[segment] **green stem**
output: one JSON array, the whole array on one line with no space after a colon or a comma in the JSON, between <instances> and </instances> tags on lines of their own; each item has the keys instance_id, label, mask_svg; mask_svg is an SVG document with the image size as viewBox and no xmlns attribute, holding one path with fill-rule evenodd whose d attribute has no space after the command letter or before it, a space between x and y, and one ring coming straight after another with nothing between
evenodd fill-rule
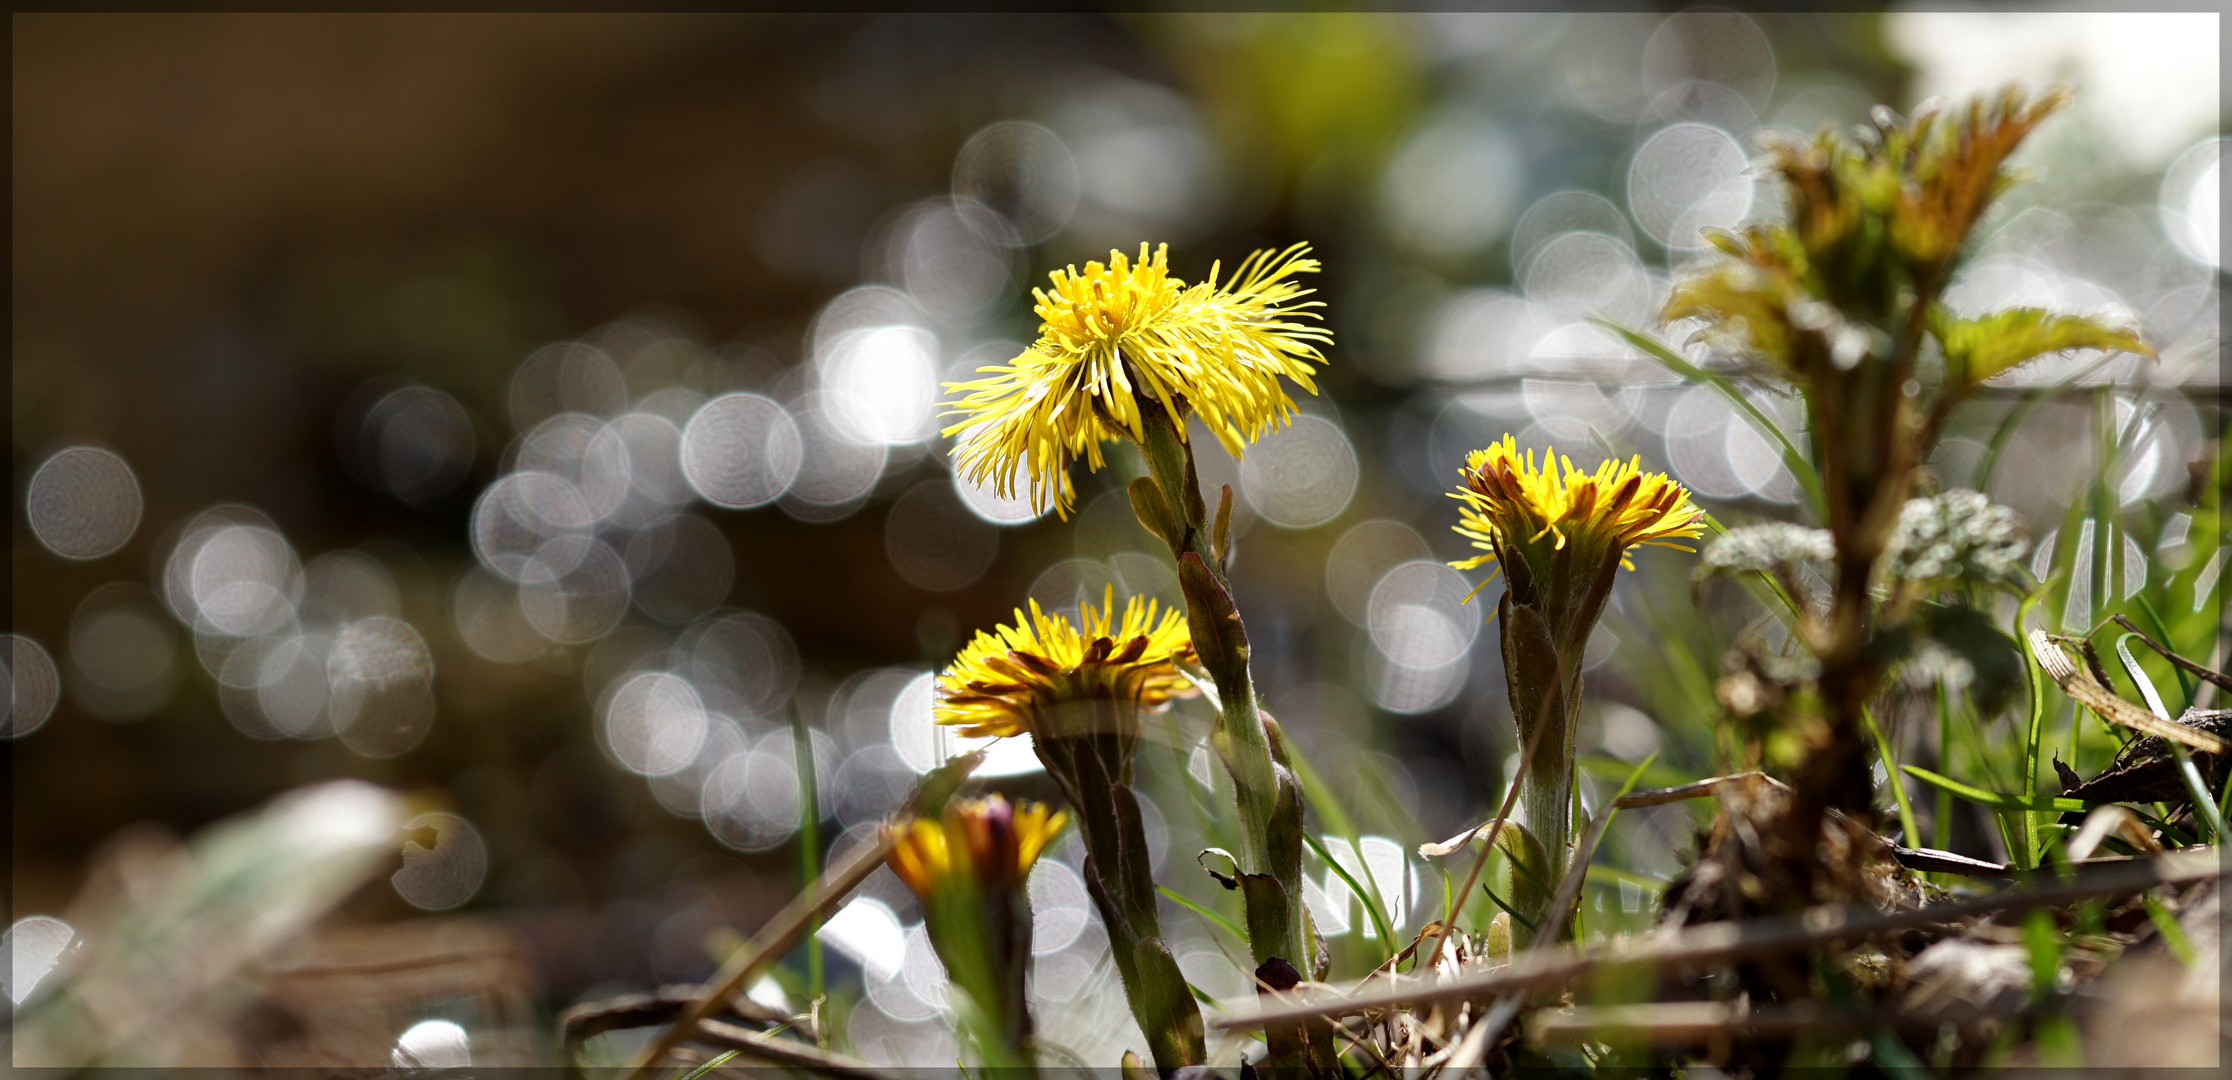
<instances>
[{"instance_id":1,"label":"green stem","mask_svg":"<svg viewBox=\"0 0 2232 1080\"><path fill-rule=\"evenodd\" d=\"M1939 726L1938 767L1947 774L1957 771L1951 760L1953 749L1953 729L1952 706L1942 679L1935 687L1935 702ZM1951 834L1952 795L1944 789L1938 789L1932 826L1932 846L1942 850L1949 846Z\"/></svg>"},{"instance_id":2,"label":"green stem","mask_svg":"<svg viewBox=\"0 0 2232 1080\"><path fill-rule=\"evenodd\" d=\"M2044 729L2045 703L2044 681L2038 663L2029 662L2024 664L2026 675L2026 687L2029 698L2023 764L2022 794L2029 799L2037 796L2038 759ZM2024 867L2036 866L2040 854L2038 836L2039 818L2034 812L2024 811L2021 816L2020 836L2025 849L2017 864ZM2015 623L2018 635L2027 632L2028 616L2044 594L2040 592L2024 599L2018 609Z\"/></svg>"},{"instance_id":3,"label":"green stem","mask_svg":"<svg viewBox=\"0 0 2232 1080\"><path fill-rule=\"evenodd\" d=\"M1517 913L1539 928L1536 936L1564 937L1566 927L1547 921L1554 888L1565 876L1569 854L1574 783L1574 740L1580 692L1577 664L1569 663L1536 608L1514 603L1507 592L1499 612L1509 694L1524 758L1518 775L1520 819L1540 848L1523 847L1528 859L1515 860L1512 897ZM1519 864L1530 861L1539 864L1522 868Z\"/></svg>"},{"instance_id":4,"label":"green stem","mask_svg":"<svg viewBox=\"0 0 2232 1080\"><path fill-rule=\"evenodd\" d=\"M819 807L813 747L803 712L794 705L792 709L795 758L800 779L801 799L800 837L802 889L810 888L821 874L818 831ZM806 937L809 984L808 1001L819 1000L825 993L825 979L823 945L818 933L822 920L817 914L810 919Z\"/></svg>"},{"instance_id":5,"label":"green stem","mask_svg":"<svg viewBox=\"0 0 2232 1080\"><path fill-rule=\"evenodd\" d=\"M1280 804L1278 772L1252 684L1245 631L1232 602L1220 552L1214 551L1207 507L1201 494L1192 449L1178 426L1182 421L1159 408L1145 408L1143 455L1176 526L1176 535L1166 536L1179 563L1190 617L1196 627L1212 624L1216 641L1195 630L1196 652L1217 686L1219 710L1211 741L1233 780L1242 822L1242 869L1248 874L1273 875L1285 892L1284 941L1250 941L1257 963L1281 956L1306 973L1316 948L1308 938L1299 877L1301 829L1276 827ZM1197 557L1207 580L1185 571L1188 555Z\"/></svg>"}]
</instances>

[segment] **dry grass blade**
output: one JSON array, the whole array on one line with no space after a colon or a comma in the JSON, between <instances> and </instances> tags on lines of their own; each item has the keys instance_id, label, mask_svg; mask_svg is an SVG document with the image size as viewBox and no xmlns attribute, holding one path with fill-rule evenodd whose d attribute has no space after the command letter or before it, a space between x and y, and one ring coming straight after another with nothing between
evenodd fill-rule
<instances>
[{"instance_id":1,"label":"dry grass blade","mask_svg":"<svg viewBox=\"0 0 2232 1080\"><path fill-rule=\"evenodd\" d=\"M1698 1001L1576 1007L1565 1012L1539 1012L1528 1026L1529 1035L1537 1043L1555 1045L1597 1040L1615 1032L1622 1041L1633 1040L1664 1048L1749 1040L1784 1039L1803 1034L1897 1030L1932 1034L1946 1024L2013 1015L2011 1010L1992 1012L1978 1009L1932 1010L1926 1013L1886 1009L1834 1009L1810 1001L1745 1014L1725 1002Z\"/></svg>"},{"instance_id":2,"label":"dry grass blade","mask_svg":"<svg viewBox=\"0 0 2232 1080\"><path fill-rule=\"evenodd\" d=\"M2189 726L2161 719L2145 709L2124 700L2100 681L2097 676L2077 666L2052 636L2034 628L2029 635L2031 648L2041 667L2066 693L2109 721L2148 734L2171 740L2205 753L2222 754L2227 749L2222 739Z\"/></svg>"},{"instance_id":3,"label":"dry grass blade","mask_svg":"<svg viewBox=\"0 0 2232 1080\"><path fill-rule=\"evenodd\" d=\"M1520 781L1546 727L1538 725L1530 734L1521 752L1519 770L1510 781L1503 801L1495 817L1480 827L1486 829L1483 846L1461 886L1448 901L1441 925L1442 929L1421 967L1431 972L1439 961L1459 911L1478 882L1489 857L1516 804L1520 788ZM1477 829L1467 837L1480 833Z\"/></svg>"},{"instance_id":4,"label":"dry grass blade","mask_svg":"<svg viewBox=\"0 0 2232 1080\"><path fill-rule=\"evenodd\" d=\"M1659 805L1708 796L1726 786L1740 782L1759 781L1787 790L1787 786L1761 772L1754 770L1711 778L1673 787L1632 792L1615 800L1612 805L1620 809L1632 809Z\"/></svg>"},{"instance_id":5,"label":"dry grass blade","mask_svg":"<svg viewBox=\"0 0 2232 1080\"><path fill-rule=\"evenodd\" d=\"M2007 864L1984 861L1950 852L1926 848L1910 848L1894 846L1891 853L1902 866L1914 871L1951 873L1974 877L2007 878L2014 876L2015 870Z\"/></svg>"},{"instance_id":6,"label":"dry grass blade","mask_svg":"<svg viewBox=\"0 0 2232 1080\"><path fill-rule=\"evenodd\" d=\"M1449 1059L1446 1067L1461 1073L1478 1067L1484 1060L1488 1049L1516 1015L1522 1003L1520 997L1512 996L1500 1001L1468 1031Z\"/></svg>"},{"instance_id":7,"label":"dry grass blade","mask_svg":"<svg viewBox=\"0 0 2232 1080\"><path fill-rule=\"evenodd\" d=\"M2107 804L2090 810L2079 830L2066 844L2067 858L2073 863L2084 863L2110 834L2116 834L2136 849L2153 854L2164 849L2129 808L2118 804Z\"/></svg>"},{"instance_id":8,"label":"dry grass blade","mask_svg":"<svg viewBox=\"0 0 2232 1080\"><path fill-rule=\"evenodd\" d=\"M1544 927L1558 927L1564 925L1582 887L1595 850L1613 815L1613 807L1606 807L1595 815L1574 853L1566 874L1546 911ZM1555 933L1539 933L1529 952L1546 951L1555 939Z\"/></svg>"},{"instance_id":9,"label":"dry grass blade","mask_svg":"<svg viewBox=\"0 0 2232 1080\"><path fill-rule=\"evenodd\" d=\"M827 870L815 883L774 916L745 946L737 951L705 986L704 996L693 1000L673 1025L644 1047L630 1066L630 1080L646 1080L670 1051L687 1040L735 997L746 981L781 959L806 934L814 918L852 892L882 864L895 845L896 834L888 829L880 831L878 842L843 867ZM983 750L951 761L923 778L898 818L909 816L926 803L950 794L984 758ZM933 794L933 788L942 786L943 794Z\"/></svg>"},{"instance_id":10,"label":"dry grass blade","mask_svg":"<svg viewBox=\"0 0 2232 1080\"><path fill-rule=\"evenodd\" d=\"M569 1049L601 1033L670 1023L694 1002L706 996L705 987L692 984L663 986L652 992L627 994L575 1006L560 1014L558 1019L563 1045ZM731 1015L765 1026L794 1023L794 1018L782 1015L744 996L733 996L727 1001L725 1011L714 1013L716 1018Z\"/></svg>"},{"instance_id":11,"label":"dry grass blade","mask_svg":"<svg viewBox=\"0 0 2232 1080\"><path fill-rule=\"evenodd\" d=\"M1210 1022L1220 1030L1448 1001L1479 1000L1493 995L1559 988L1606 966L1688 968L1798 950L1833 941L1850 941L2017 908L2045 906L2165 884L2219 878L2232 871L2221 865L2215 847L2193 847L2038 889L2012 890L1994 896L1891 913L1834 906L1815 907L1796 917L1704 924L1584 953L1570 949L1522 954L1506 967L1439 984L1391 989L1369 994L1357 993L1298 1006L1229 1015Z\"/></svg>"},{"instance_id":12,"label":"dry grass blade","mask_svg":"<svg viewBox=\"0 0 2232 1080\"><path fill-rule=\"evenodd\" d=\"M802 1042L763 1034L717 1020L702 1022L692 1039L712 1046L738 1051L739 1055L762 1063L787 1067L843 1080L902 1080L897 1074L885 1071L867 1062L821 1050Z\"/></svg>"}]
</instances>

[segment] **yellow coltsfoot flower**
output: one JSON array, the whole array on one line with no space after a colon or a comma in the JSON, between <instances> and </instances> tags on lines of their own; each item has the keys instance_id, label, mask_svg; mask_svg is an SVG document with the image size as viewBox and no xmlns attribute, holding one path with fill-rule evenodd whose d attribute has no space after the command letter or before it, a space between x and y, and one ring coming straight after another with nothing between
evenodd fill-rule
<instances>
[{"instance_id":1,"label":"yellow coltsfoot flower","mask_svg":"<svg viewBox=\"0 0 2232 1080\"><path fill-rule=\"evenodd\" d=\"M1005 798L995 793L980 799L954 800L939 819L916 818L899 828L901 835L887 861L900 880L926 902L939 889L956 883L980 890L1020 888L1039 855L1067 823L1067 815L1038 803L1009 804Z\"/></svg>"},{"instance_id":2,"label":"yellow coltsfoot flower","mask_svg":"<svg viewBox=\"0 0 2232 1080\"><path fill-rule=\"evenodd\" d=\"M1118 733L1136 732L1137 712L1192 693L1192 686L1174 663L1192 658L1191 638L1183 610L1160 610L1155 600L1134 596L1118 611L1111 586L1100 606L1085 605L1081 612L1082 627L1073 627L1062 614L1045 614L1033 599L1028 614L1018 609L1015 624L979 632L941 676L935 721L956 726L968 737L996 737L1030 733L1040 738L1093 733L1104 724ZM1101 704L1115 709L1104 717Z\"/></svg>"},{"instance_id":3,"label":"yellow coltsfoot flower","mask_svg":"<svg viewBox=\"0 0 2232 1080\"><path fill-rule=\"evenodd\" d=\"M1065 517L1075 497L1067 469L1081 455L1095 471L1105 465L1101 442L1118 438L1145 440L1144 411L1158 408L1176 419L1183 438L1183 416L1198 415L1231 453L1291 418L1294 406L1279 378L1290 378L1314 394L1313 365L1325 362L1317 346L1331 341L1330 331L1299 319L1319 318L1295 276L1320 269L1304 245L1251 254L1220 286L1214 264L1207 279L1189 286L1167 272L1167 247L1142 244L1136 264L1113 250L1109 262L1052 272L1052 289L1033 290L1042 331L1038 341L1010 363L978 369L988 377L947 386L962 395L948 414L966 417L943 433L960 436L954 453L957 471L977 484L988 480L1002 497L1015 497L1019 470L1028 478L1028 497L1036 509L1050 504Z\"/></svg>"},{"instance_id":4,"label":"yellow coltsfoot flower","mask_svg":"<svg viewBox=\"0 0 2232 1080\"><path fill-rule=\"evenodd\" d=\"M1033 750L1074 811L1087 856L1082 866L1131 1010L1159 1067L1167 1071L1205 1061L1204 1026L1160 928L1157 895L1140 806L1130 784L1143 714L1193 690L1176 664L1193 659L1186 614L1137 596L1118 609L1111 587L1100 605L1083 605L1078 627L1062 616L1044 613L1034 600L1013 624L978 633L941 676L934 719L972 737L1031 736ZM926 840L906 859L929 862L933 841Z\"/></svg>"},{"instance_id":5,"label":"yellow coltsfoot flower","mask_svg":"<svg viewBox=\"0 0 2232 1080\"><path fill-rule=\"evenodd\" d=\"M1569 924L1546 925L1552 894L1541 883L1563 880L1570 837L1570 816L1582 655L1630 549L1639 545L1682 546L1672 541L1699 536L1704 512L1691 504L1687 491L1662 474L1641 472L1640 459L1603 461L1594 472L1585 472L1547 448L1538 469L1532 452L1521 453L1508 433L1501 441L1469 455L1461 472L1465 485L1452 495L1464 503L1456 530L1488 554L1451 564L1466 570L1494 560L1504 570L1507 587L1496 609L1508 692L1523 757L1518 780L1521 818L1541 846L1528 860L1540 862L1525 883L1514 880L1513 908L1553 939L1568 934Z\"/></svg>"},{"instance_id":6,"label":"yellow coltsfoot flower","mask_svg":"<svg viewBox=\"0 0 2232 1080\"><path fill-rule=\"evenodd\" d=\"M886 863L922 902L926 929L950 981L962 1034L981 1064L1029 1076L1033 1028L1027 997L1032 922L1026 881L1035 861L1064 826L1068 817L1037 803L1012 804L995 793L982 798L952 800L937 819L917 817L899 827Z\"/></svg>"},{"instance_id":7,"label":"yellow coltsfoot flower","mask_svg":"<svg viewBox=\"0 0 2232 1080\"><path fill-rule=\"evenodd\" d=\"M1525 557L1539 547L1549 554L1573 548L1576 555L1617 555L1622 566L1633 569L1626 552L1634 546L1653 545L1693 550L1670 541L1701 536L1704 512L1690 502L1688 491L1662 473L1642 473L1639 456L1626 462L1607 459L1593 472L1583 472L1553 450L1546 450L1538 470L1532 450L1521 453L1509 433L1499 442L1469 454L1461 473L1465 485L1451 496L1464 502L1456 530L1488 554L1451 564L1467 570L1491 561L1502 561L1508 573L1513 557Z\"/></svg>"}]
</instances>

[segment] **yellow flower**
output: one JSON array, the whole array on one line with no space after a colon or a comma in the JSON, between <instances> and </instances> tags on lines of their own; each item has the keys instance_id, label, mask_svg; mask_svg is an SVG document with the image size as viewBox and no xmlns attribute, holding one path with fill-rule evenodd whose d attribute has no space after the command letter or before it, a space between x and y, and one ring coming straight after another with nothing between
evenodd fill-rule
<instances>
[{"instance_id":1,"label":"yellow flower","mask_svg":"<svg viewBox=\"0 0 2232 1080\"><path fill-rule=\"evenodd\" d=\"M1022 886L1034 862L1067 822L1066 814L1052 811L1045 804L1026 802L1013 807L998 793L983 798L952 801L939 820L918 817L897 828L899 840L886 860L896 875L915 893L927 901L933 892L949 885L966 884L981 889L1014 889Z\"/></svg>"},{"instance_id":2,"label":"yellow flower","mask_svg":"<svg viewBox=\"0 0 2232 1080\"><path fill-rule=\"evenodd\" d=\"M963 726L961 734L972 737L1082 733L1055 721L1063 706L1104 702L1127 705L1134 717L1138 707L1156 707L1192 689L1173 661L1192 657L1189 629L1182 610L1159 611L1155 600L1133 596L1118 614L1110 587L1101 606L1084 605L1081 629L1072 627L1064 616L1044 614L1033 599L1027 616L1018 609L1015 624L979 632L941 676L935 716L938 723Z\"/></svg>"},{"instance_id":3,"label":"yellow flower","mask_svg":"<svg viewBox=\"0 0 2232 1080\"><path fill-rule=\"evenodd\" d=\"M1509 433L1499 442L1469 455L1461 473L1466 485L1452 496L1464 502L1456 530L1488 554L1451 564L1463 570L1522 553L1547 538L1552 551L1564 551L1570 545L1617 554L1622 566L1632 569L1626 549L1643 544L1693 550L1670 540L1701 536L1704 512L1690 502L1687 490L1661 473L1642 473L1639 456L1629 461L1605 460L1590 474L1547 449L1538 471L1531 450L1521 454Z\"/></svg>"},{"instance_id":4,"label":"yellow flower","mask_svg":"<svg viewBox=\"0 0 2232 1080\"><path fill-rule=\"evenodd\" d=\"M1305 245L1251 254L1221 286L1215 264L1206 280L1190 286L1168 273L1165 244L1150 252L1143 242L1136 264L1114 250L1107 266L1097 261L1051 273L1052 289L1033 291L1042 328L1039 340L1009 364L979 368L988 377L947 386L962 394L948 414L966 417L943 433L960 435L954 454L958 471L977 484L989 479L1002 497L1015 497L1018 469L1028 474L1028 496L1036 509L1052 504L1065 518L1074 498L1067 467L1081 454L1095 471L1105 466L1100 442L1123 437L1144 441L1141 393L1175 418L1196 414L1235 457L1247 443L1290 419L1294 406L1278 378L1289 377L1314 394L1311 365L1325 362L1317 344L1331 342L1331 332L1297 318L1319 319L1294 275L1320 269Z\"/></svg>"}]
</instances>

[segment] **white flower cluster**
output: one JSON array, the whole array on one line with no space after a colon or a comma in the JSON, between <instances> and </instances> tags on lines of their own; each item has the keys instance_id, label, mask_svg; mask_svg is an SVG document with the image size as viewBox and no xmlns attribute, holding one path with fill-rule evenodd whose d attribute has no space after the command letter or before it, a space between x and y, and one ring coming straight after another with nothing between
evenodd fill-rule
<instances>
[{"instance_id":1,"label":"white flower cluster","mask_svg":"<svg viewBox=\"0 0 2232 1080\"><path fill-rule=\"evenodd\" d=\"M1768 572L1780 569L1794 570L1805 562L1828 562L1834 555L1832 536L1828 531L1786 523L1770 523L1733 529L1710 542L1701 553L1700 577L1717 573Z\"/></svg>"},{"instance_id":2,"label":"white flower cluster","mask_svg":"<svg viewBox=\"0 0 2232 1080\"><path fill-rule=\"evenodd\" d=\"M1961 488L1927 498L1914 498L1905 505L1886 549L1881 566L1886 580L1926 582L1960 578L1978 581L2015 580L2021 573L2020 560L2029 548L2021 518L2007 506L1993 504L1985 494Z\"/></svg>"}]
</instances>

